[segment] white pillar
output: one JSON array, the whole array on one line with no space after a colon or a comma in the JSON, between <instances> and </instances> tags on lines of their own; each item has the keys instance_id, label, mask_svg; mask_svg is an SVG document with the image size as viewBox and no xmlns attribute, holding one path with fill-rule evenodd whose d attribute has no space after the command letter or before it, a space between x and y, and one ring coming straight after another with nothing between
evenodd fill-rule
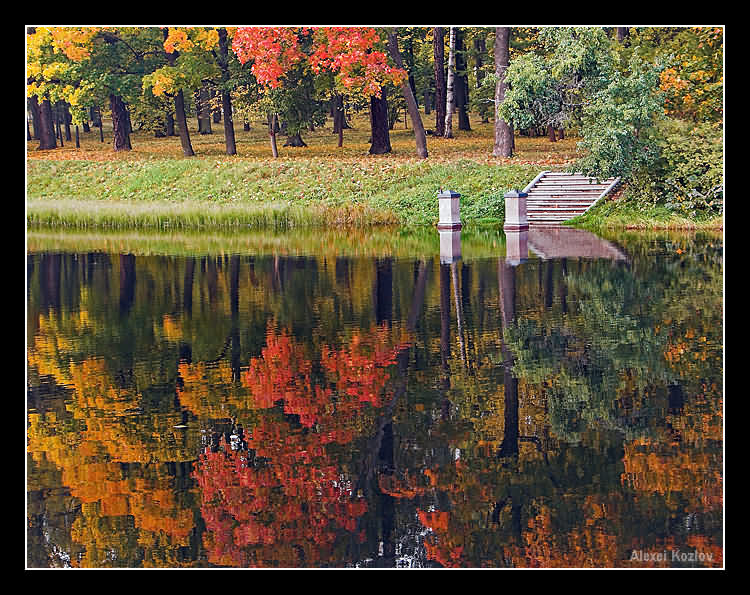
<instances>
[{"instance_id":1,"label":"white pillar","mask_svg":"<svg viewBox=\"0 0 750 595\"><path fill-rule=\"evenodd\" d=\"M460 230L462 226L460 219L460 194L450 190L442 191L438 194L439 210L439 216L438 229L455 230Z\"/></svg>"},{"instance_id":2,"label":"white pillar","mask_svg":"<svg viewBox=\"0 0 750 595\"><path fill-rule=\"evenodd\" d=\"M505 201L505 216L504 231L519 231L528 230L527 210L526 201L528 194L524 192L516 190L512 190L504 195Z\"/></svg>"}]
</instances>

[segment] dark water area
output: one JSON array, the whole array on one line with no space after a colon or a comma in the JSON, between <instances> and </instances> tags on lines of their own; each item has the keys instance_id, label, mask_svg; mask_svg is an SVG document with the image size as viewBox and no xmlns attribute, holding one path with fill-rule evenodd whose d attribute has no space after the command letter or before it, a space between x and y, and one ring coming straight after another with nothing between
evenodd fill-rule
<instances>
[{"instance_id":1,"label":"dark water area","mask_svg":"<svg viewBox=\"0 0 750 595\"><path fill-rule=\"evenodd\" d=\"M621 233L602 237L576 230L505 234L429 231L415 237L394 232L345 237L290 232L269 237L150 238L30 233L27 239L27 567L136 568L276 567L297 568L723 567L723 237L718 233Z\"/></svg>"}]
</instances>

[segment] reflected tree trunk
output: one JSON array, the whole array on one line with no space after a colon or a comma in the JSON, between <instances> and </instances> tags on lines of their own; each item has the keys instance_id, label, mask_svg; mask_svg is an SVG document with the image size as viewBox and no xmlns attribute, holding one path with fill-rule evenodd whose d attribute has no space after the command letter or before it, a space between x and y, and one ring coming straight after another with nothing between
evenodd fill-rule
<instances>
[{"instance_id":1,"label":"reflected tree trunk","mask_svg":"<svg viewBox=\"0 0 750 595\"><path fill-rule=\"evenodd\" d=\"M231 330L230 334L231 344L231 354L230 359L231 363L232 377L233 381L239 381L241 376L241 360L240 362L241 350L239 324L239 284L240 262L239 255L235 254L230 257L230 296Z\"/></svg>"},{"instance_id":2,"label":"reflected tree trunk","mask_svg":"<svg viewBox=\"0 0 750 595\"><path fill-rule=\"evenodd\" d=\"M415 286L414 293L407 321L407 328L413 332L416 328L417 317L422 308L425 293L427 272L427 267L425 261L418 261L417 278L415 282Z\"/></svg>"},{"instance_id":3,"label":"reflected tree trunk","mask_svg":"<svg viewBox=\"0 0 750 595\"><path fill-rule=\"evenodd\" d=\"M440 384L441 390L446 390L450 388L450 370L449 363L451 351L450 340L450 265L441 263L439 272L440 298L440 320L441 324L440 341L441 366L442 370Z\"/></svg>"},{"instance_id":4,"label":"reflected tree trunk","mask_svg":"<svg viewBox=\"0 0 750 595\"><path fill-rule=\"evenodd\" d=\"M375 300L374 298L376 320L377 324L387 323L390 324L392 320L392 303L393 293L392 270L392 257L376 259Z\"/></svg>"},{"instance_id":5,"label":"reflected tree trunk","mask_svg":"<svg viewBox=\"0 0 750 595\"><path fill-rule=\"evenodd\" d=\"M497 456L500 458L511 457L519 453L519 412L518 379L513 376L512 371L514 362L512 355L502 336L503 371L504 377L504 397L505 401L504 414L504 433L502 442ZM516 291L515 268L509 264L504 259L500 259L498 266L498 276L501 310L502 330L506 329L513 321L515 317L515 295Z\"/></svg>"},{"instance_id":6,"label":"reflected tree trunk","mask_svg":"<svg viewBox=\"0 0 750 595\"><path fill-rule=\"evenodd\" d=\"M193 295L193 287L194 279L195 261L195 257L187 257L185 265L185 269L183 287L183 309L188 315L192 315Z\"/></svg>"},{"instance_id":7,"label":"reflected tree trunk","mask_svg":"<svg viewBox=\"0 0 750 595\"><path fill-rule=\"evenodd\" d=\"M127 314L130 310L134 302L135 296L136 274L135 255L131 254L122 254L119 256L120 272L119 310L121 315Z\"/></svg>"},{"instance_id":8,"label":"reflected tree trunk","mask_svg":"<svg viewBox=\"0 0 750 595\"><path fill-rule=\"evenodd\" d=\"M460 297L459 296L459 279L457 271L457 263L453 261L450 265L452 280L454 300L455 304L457 319L457 333L459 341L460 354L462 362L465 367L467 364L467 358L464 331L463 309Z\"/></svg>"}]
</instances>

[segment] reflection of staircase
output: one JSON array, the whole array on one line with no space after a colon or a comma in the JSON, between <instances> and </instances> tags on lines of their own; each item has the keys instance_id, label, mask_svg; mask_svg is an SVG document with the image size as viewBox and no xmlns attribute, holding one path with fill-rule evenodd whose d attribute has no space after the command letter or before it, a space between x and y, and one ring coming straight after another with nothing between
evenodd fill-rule
<instances>
[{"instance_id":1,"label":"reflection of staircase","mask_svg":"<svg viewBox=\"0 0 750 595\"><path fill-rule=\"evenodd\" d=\"M529 229L527 237L528 248L542 259L581 258L594 259L604 258L619 261L628 261L628 256L614 244L586 230L557 225L553 227L538 226Z\"/></svg>"},{"instance_id":2,"label":"reflection of staircase","mask_svg":"<svg viewBox=\"0 0 750 595\"><path fill-rule=\"evenodd\" d=\"M558 224L584 213L600 199L610 192L619 183L619 178L610 178L606 180L599 180L580 174L574 174L559 172L542 171L524 190L527 194L527 218L529 225L553 225Z\"/></svg>"}]
</instances>

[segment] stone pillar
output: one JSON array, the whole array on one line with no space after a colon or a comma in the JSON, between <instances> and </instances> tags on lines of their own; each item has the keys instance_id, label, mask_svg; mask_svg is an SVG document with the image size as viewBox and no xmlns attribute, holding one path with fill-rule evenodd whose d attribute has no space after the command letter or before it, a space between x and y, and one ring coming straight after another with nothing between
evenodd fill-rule
<instances>
[{"instance_id":1,"label":"stone pillar","mask_svg":"<svg viewBox=\"0 0 750 595\"><path fill-rule=\"evenodd\" d=\"M460 230L462 226L460 219L460 194L450 190L442 191L438 194L439 208L439 215L438 230Z\"/></svg>"},{"instance_id":2,"label":"stone pillar","mask_svg":"<svg viewBox=\"0 0 750 595\"><path fill-rule=\"evenodd\" d=\"M521 231L528 230L526 199L528 194L524 192L516 190L512 190L504 195L505 201L505 216L504 231Z\"/></svg>"}]
</instances>

